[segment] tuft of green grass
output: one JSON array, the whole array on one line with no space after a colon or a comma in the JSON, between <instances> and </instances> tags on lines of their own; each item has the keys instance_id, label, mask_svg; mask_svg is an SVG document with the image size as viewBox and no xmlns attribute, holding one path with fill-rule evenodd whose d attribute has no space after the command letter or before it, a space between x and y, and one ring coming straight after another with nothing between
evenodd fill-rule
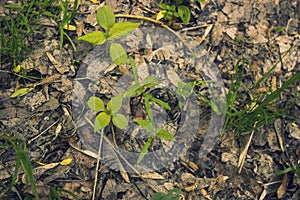
<instances>
[{"instance_id":1,"label":"tuft of green grass","mask_svg":"<svg viewBox=\"0 0 300 200\"><path fill-rule=\"evenodd\" d=\"M0 148L4 148L13 147L14 150L17 156L16 160L16 164L12 179L10 188L13 188L16 183L17 178L19 174L19 170L21 166L22 167L25 177L26 185L31 187L34 194L36 200L40 199L39 198L32 171L32 165L29 156L26 151L26 146L25 142L20 139L16 136L7 136L3 135L5 136L0 136Z\"/></svg>"},{"instance_id":2,"label":"tuft of green grass","mask_svg":"<svg viewBox=\"0 0 300 200\"><path fill-rule=\"evenodd\" d=\"M2 58L1 60L4 62L12 60L13 66L17 66L32 50L28 44L28 40L34 33L34 31L41 28L39 21L43 13L53 0L20 0L15 4L5 4L4 8L8 9L8 16L0 18L0 23L1 27L0 32L0 55Z\"/></svg>"},{"instance_id":3,"label":"tuft of green grass","mask_svg":"<svg viewBox=\"0 0 300 200\"><path fill-rule=\"evenodd\" d=\"M72 4L70 0L63 1L61 0L58 1L58 6L54 6L57 1L51 0L18 0L17 3L11 4L8 3L4 4L4 8L8 10L8 16L0 18L0 27L1 25L0 34L0 62L8 62L12 61L12 66L15 67L21 63L33 50L28 41L33 37L34 33L38 30L42 31L43 27L40 22L41 17L52 17L55 21L59 23L59 47L61 50L66 37L76 52L76 48L65 28L68 27L70 22L74 17L77 11L78 0L73 1ZM73 6L70 12L69 8L71 4Z\"/></svg>"},{"instance_id":4,"label":"tuft of green grass","mask_svg":"<svg viewBox=\"0 0 300 200\"><path fill-rule=\"evenodd\" d=\"M266 80L274 69L276 67L277 63L265 74L251 87L247 87L243 82L243 75L238 68L240 67L244 68L246 65L251 66L251 64L247 59L243 58L238 61L234 67L236 73L232 80L229 88L227 94L227 109L226 114L227 114L225 123L224 130L229 127L236 129L239 134L247 134L252 132L254 128L265 126L277 118L281 117L286 119L290 117L286 113L287 108L282 108L281 104L284 102L280 99L280 95L288 88L292 86L297 83L300 79L300 74L299 72L295 74L291 77L279 88L275 91L268 91L267 93L258 95L253 91L259 87L260 83ZM250 97L250 100L242 97L240 90L244 90L244 97Z\"/></svg>"}]
</instances>

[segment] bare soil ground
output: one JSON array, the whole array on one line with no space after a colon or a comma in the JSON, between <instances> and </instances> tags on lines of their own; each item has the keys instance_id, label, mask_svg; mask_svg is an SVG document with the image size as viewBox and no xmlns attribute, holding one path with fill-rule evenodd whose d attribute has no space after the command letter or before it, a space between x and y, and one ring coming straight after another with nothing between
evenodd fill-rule
<instances>
[{"instance_id":1,"label":"bare soil ground","mask_svg":"<svg viewBox=\"0 0 300 200\"><path fill-rule=\"evenodd\" d=\"M31 69L31 75L44 78L44 82L25 96L18 98L9 98L16 88L27 87L35 82L4 72L12 70L10 65L2 63L0 74L0 122L1 134L15 134L26 141L28 152L33 164L36 181L41 199L48 199L51 186L56 186L72 192L84 199L91 199L95 174L96 160L93 154L84 152L85 147L81 140L83 134L90 143L96 142L89 130L82 130L74 112L74 87L84 87L80 92L97 91L107 102L113 93L109 86L126 73L118 68L109 69L106 77L93 84L82 81L89 72L97 74L94 70L93 61L106 50L75 40L79 36L97 29L95 13L99 5L88 1L81 1L75 18L71 23L77 27L76 31L68 31L77 48L76 53L66 39L62 51L58 50L59 40L57 27L50 19L44 19L43 23L47 25L45 30L36 33L30 42L35 50L22 64L23 68ZM143 174L121 172L112 166L102 163L99 170L99 177L96 195L97 199L150 199L155 192L166 192L174 188L180 188L184 199L300 199L300 180L292 173L275 177L277 171L297 164L300 160L300 121L278 119L267 126L257 129L251 141L244 164L239 174L238 159L250 138L250 134L239 136L235 129L228 127L213 149L205 157L199 158L199 151L210 121L204 118L191 143L178 158L163 168ZM186 26L175 21L168 24L173 29L179 33L183 39L193 38L208 54L220 73L226 89L228 89L235 74L234 64L244 56L253 64L245 68L243 78L245 83L252 84L263 76L277 63L276 67L256 92L261 93L279 88L283 83L300 70L300 1L266 0L254 1L206 0L204 4L191 3L192 18L190 24ZM0 194L6 194L6 199L20 199L17 194L23 198L33 192L26 187L21 172L14 191L7 190L12 177L16 157L12 148L0 152ZM158 1L105 1L116 13L120 13L152 17L159 12ZM291 87L282 94L280 108L287 107L286 114L299 119L300 111L299 82L297 86ZM201 75L190 69L181 68L182 62L167 59L167 50L160 55L151 53L159 64L169 62L189 78L201 79ZM117 143L125 148L140 149L138 140L127 138L115 132ZM57 163L67 158L72 158L72 163L66 166L60 165L48 169L38 168L37 161L44 163ZM145 27L155 27L159 25L133 19ZM241 89L238 99L249 98ZM288 106L297 94L295 105ZM72 199L70 195L65 195L64 199ZM140 44L132 42L132 48ZM117 20L129 20L121 17ZM84 69L84 76L79 73ZM178 143L185 143L183 138ZM144 56L150 55L144 52Z\"/></svg>"}]
</instances>

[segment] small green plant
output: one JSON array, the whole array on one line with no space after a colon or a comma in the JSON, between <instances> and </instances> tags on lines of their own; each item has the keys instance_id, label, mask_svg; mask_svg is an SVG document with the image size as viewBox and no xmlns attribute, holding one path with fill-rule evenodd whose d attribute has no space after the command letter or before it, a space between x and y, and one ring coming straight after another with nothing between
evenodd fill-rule
<instances>
[{"instance_id":1,"label":"small green plant","mask_svg":"<svg viewBox=\"0 0 300 200\"><path fill-rule=\"evenodd\" d=\"M179 200L179 195L181 194L181 190L179 188L175 188L175 189L169 191L167 194L160 192L155 193L151 198L151 200Z\"/></svg>"},{"instance_id":2,"label":"small green plant","mask_svg":"<svg viewBox=\"0 0 300 200\"><path fill-rule=\"evenodd\" d=\"M122 95L117 95L119 96L112 97L105 107L103 101L99 98L94 96L90 97L87 103L90 109L94 110L92 111L100 112L97 116L95 120L94 126L94 130L95 132L106 127L111 121L116 127L120 129L124 129L128 124L128 122L125 116L117 112L121 109L123 99Z\"/></svg>"},{"instance_id":3,"label":"small green plant","mask_svg":"<svg viewBox=\"0 0 300 200\"><path fill-rule=\"evenodd\" d=\"M0 30L0 52L1 60L4 62L12 60L12 64L15 68L31 51L31 48L28 46L26 41L34 35L34 31L41 28L39 21L42 15L53 0L30 0L19 0L17 4L10 4L8 3L4 5L4 9L8 9L8 16L4 17L1 17L0 22L1 29Z\"/></svg>"},{"instance_id":4,"label":"small green plant","mask_svg":"<svg viewBox=\"0 0 300 200\"><path fill-rule=\"evenodd\" d=\"M296 174L297 178L299 178L300 180L300 163L299 163L294 167L289 167L283 170L278 171L275 175L278 175L276 176L292 172Z\"/></svg>"},{"instance_id":5,"label":"small green plant","mask_svg":"<svg viewBox=\"0 0 300 200\"><path fill-rule=\"evenodd\" d=\"M20 167L22 167L23 171L24 171L26 184L27 186L30 185L32 189L36 199L38 200L39 198L32 171L32 167L30 159L26 151L26 144L15 136L0 136L0 148L6 148L12 146L14 149L17 156L16 160L16 164L12 179L11 185L11 189L13 187L16 182L19 172Z\"/></svg>"},{"instance_id":6,"label":"small green plant","mask_svg":"<svg viewBox=\"0 0 300 200\"><path fill-rule=\"evenodd\" d=\"M234 77L227 93L227 109L226 114L227 114L225 122L224 130L230 125L236 129L241 134L247 134L252 132L254 128L254 124L257 124L256 127L260 127L268 124L272 121L279 117L289 118L285 113L285 108L281 108L278 106L280 102L279 98L281 93L286 89L295 83L300 80L300 73L296 73L281 86L281 87L274 91L270 91L269 94L260 95L260 96L254 94L253 90L257 88L261 82L265 80L275 68L277 64L276 64L265 74L251 87L247 87L243 82L242 75L240 71L238 70L238 66L243 68L247 65L251 66L251 64L247 59L243 58L239 60L235 66L236 73ZM250 100L246 100L245 98L241 98L239 90L240 88L244 88L247 94L249 94L251 98ZM236 104L239 98L239 109L237 109Z\"/></svg>"},{"instance_id":7,"label":"small green plant","mask_svg":"<svg viewBox=\"0 0 300 200\"><path fill-rule=\"evenodd\" d=\"M74 1L67 0L63 1L64 0L58 0L59 7L55 11L55 13L53 13L49 11L45 11L43 14L47 16L52 17L56 20L55 21L59 23L59 35L60 39L59 44L59 49L61 50L63 46L64 38L65 37L66 37L72 46L75 51L76 51L76 47L72 40L65 30L71 30L71 27L73 27L69 24L70 22L74 17L77 11L78 4L78 0L74 0ZM71 6L72 3L72 9L69 13L69 9Z\"/></svg>"},{"instance_id":8,"label":"small green plant","mask_svg":"<svg viewBox=\"0 0 300 200\"><path fill-rule=\"evenodd\" d=\"M175 140L174 136L165 129L155 127L155 122L153 118L151 107L151 103L155 103L161 106L167 110L171 110L171 107L165 102L152 96L149 91L156 86L159 82L155 77L149 76L144 79L143 83L139 83L136 68L132 57L129 57L130 62L133 70L135 83L128 88L124 94L120 94L116 96L111 98L105 108L103 101L99 98L94 96L90 97L87 103L90 109L96 112L100 112L96 117L94 124L94 130L95 132L106 127L111 121L115 127L120 129L124 129L128 125L128 121L124 115L118 113L122 106L123 98L130 98L136 96L140 96L141 100L145 107L145 109L148 119L132 119L137 123L148 133L148 137L146 142L138 158L137 163L140 163L144 157L146 155L151 144L154 136L158 137L162 139L171 140Z\"/></svg>"},{"instance_id":9,"label":"small green plant","mask_svg":"<svg viewBox=\"0 0 300 200\"><path fill-rule=\"evenodd\" d=\"M140 125L148 133L148 137L146 142L137 160L137 164L141 162L147 153L150 146L152 142L154 136L158 137L162 139L171 140L175 140L174 136L167 130L162 128L156 128L151 108L151 102L155 103L167 110L171 110L171 107L165 102L152 96L146 91L149 91L156 86L159 82L155 77L151 76L146 77L141 84L138 80L138 76L137 72L136 67L133 61L133 58L129 58L134 76L134 84L128 88L128 90L124 93L124 97L132 97L137 95L140 96L143 102L148 119L134 119L134 121Z\"/></svg>"},{"instance_id":10,"label":"small green plant","mask_svg":"<svg viewBox=\"0 0 300 200\"><path fill-rule=\"evenodd\" d=\"M99 31L95 31L87 34L78 38L78 40L84 41L96 45L100 45L108 41L110 48L110 56L113 62L118 65L127 63L128 58L127 53L121 44L117 43L112 43L111 41L124 37L128 35L136 29L139 25L139 23L125 22L120 22L116 23L115 15L112 10L109 6L103 6L98 9L96 15L97 21L101 28L105 29L105 32Z\"/></svg>"},{"instance_id":11,"label":"small green plant","mask_svg":"<svg viewBox=\"0 0 300 200\"><path fill-rule=\"evenodd\" d=\"M75 200L80 200L83 198L78 198L76 195L71 192L67 190L62 189L55 186L52 186L50 189L50 193L49 200L61 200L65 198L62 198L63 193L64 194L67 194L71 196L73 196L71 197Z\"/></svg>"},{"instance_id":12,"label":"small green plant","mask_svg":"<svg viewBox=\"0 0 300 200\"><path fill-rule=\"evenodd\" d=\"M175 18L179 18L181 19L183 23L187 25L189 22L191 17L191 13L189 8L187 6L183 5L183 0L175 0L175 2L174 3L169 5L164 3L159 5L159 6L162 10L157 14L156 20L164 19L168 21L170 21L174 19Z\"/></svg>"}]
</instances>

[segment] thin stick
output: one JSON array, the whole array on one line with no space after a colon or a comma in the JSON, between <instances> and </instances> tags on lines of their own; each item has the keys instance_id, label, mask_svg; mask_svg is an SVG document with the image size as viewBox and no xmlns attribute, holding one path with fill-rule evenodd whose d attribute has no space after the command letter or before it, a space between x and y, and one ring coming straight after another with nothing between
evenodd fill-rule
<instances>
[{"instance_id":1,"label":"thin stick","mask_svg":"<svg viewBox=\"0 0 300 200\"><path fill-rule=\"evenodd\" d=\"M240 174L242 169L244 165L245 160L247 155L248 150L252 140L254 134L254 130L255 132L257 122L255 122L254 127L252 131L249 139L244 149L241 153L239 157L238 164L238 173Z\"/></svg>"},{"instance_id":2,"label":"thin stick","mask_svg":"<svg viewBox=\"0 0 300 200\"><path fill-rule=\"evenodd\" d=\"M95 200L95 197L97 185L98 177L98 173L100 162L101 151L102 147L103 135L103 130L105 129L101 129L100 141L98 142L100 142L98 152L97 162L96 167L95 176L93 190L92 200Z\"/></svg>"},{"instance_id":3,"label":"thin stick","mask_svg":"<svg viewBox=\"0 0 300 200\"><path fill-rule=\"evenodd\" d=\"M39 134L30 140L28 141L28 145L29 144L35 140L47 131L56 124L59 120L56 121L43 131Z\"/></svg>"}]
</instances>

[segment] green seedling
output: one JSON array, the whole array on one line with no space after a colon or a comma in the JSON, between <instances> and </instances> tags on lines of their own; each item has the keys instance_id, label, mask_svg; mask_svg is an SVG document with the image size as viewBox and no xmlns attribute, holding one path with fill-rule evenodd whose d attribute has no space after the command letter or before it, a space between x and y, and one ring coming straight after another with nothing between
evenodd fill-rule
<instances>
[{"instance_id":1,"label":"green seedling","mask_svg":"<svg viewBox=\"0 0 300 200\"><path fill-rule=\"evenodd\" d=\"M186 98L190 97L190 96L194 90L195 87L201 85L211 82L212 81L201 81L197 80L188 83L178 82L178 86L176 90L176 94L180 97ZM200 93L197 93L198 97L199 97L198 100L206 105L209 105L212 109L217 115L221 115L222 113L218 105L216 105L215 101L211 100L205 96ZM180 109L182 105L180 102Z\"/></svg>"},{"instance_id":2,"label":"green seedling","mask_svg":"<svg viewBox=\"0 0 300 200\"><path fill-rule=\"evenodd\" d=\"M185 25L187 25L189 22L191 17L191 13L189 8L186 6L182 5L183 1L184 0L175 0L175 3L170 5L168 4L161 4L158 6L162 9L157 15L156 20L164 19L168 21L172 20L175 18L180 18Z\"/></svg>"},{"instance_id":3,"label":"green seedling","mask_svg":"<svg viewBox=\"0 0 300 200\"><path fill-rule=\"evenodd\" d=\"M28 186L30 185L32 189L35 196L35 199L38 200L39 198L32 171L32 165L29 157L26 151L26 146L25 142L21 140L14 136L0 136L0 148L5 147L12 146L14 149L17 156L16 160L16 164L11 184L12 188L16 182L18 175L20 167L22 167L23 171L24 171L26 184Z\"/></svg>"},{"instance_id":4,"label":"green seedling","mask_svg":"<svg viewBox=\"0 0 300 200\"><path fill-rule=\"evenodd\" d=\"M128 124L128 122L125 116L121 114L118 113L122 106L122 99L123 101L122 95L114 96L107 104L105 108L103 101L99 98L94 96L90 97L87 103L90 109L91 109L96 112L100 112L96 117L94 125L94 130L95 132L105 128L111 121L117 128L122 129L124 129Z\"/></svg>"},{"instance_id":5,"label":"green seedling","mask_svg":"<svg viewBox=\"0 0 300 200\"><path fill-rule=\"evenodd\" d=\"M283 170L278 171L275 175L277 176L280 175L292 172L296 174L297 178L299 178L300 180L300 163L299 163L294 167L289 167Z\"/></svg>"},{"instance_id":6,"label":"green seedling","mask_svg":"<svg viewBox=\"0 0 300 200\"><path fill-rule=\"evenodd\" d=\"M235 65L235 69L236 73L234 77L227 93L227 107L225 124L224 131L229 125L233 127L237 130L239 134L247 134L252 132L255 123L257 123L256 127L260 127L268 124L277 118L282 117L286 118L285 109L280 109L279 105L280 101L280 94L286 89L296 83L300 78L300 73L297 73L289 79L279 88L275 91L270 91L269 94L264 94L264 96L254 96L251 91L259 86L259 84L265 80L270 74L274 68L275 68L276 64L260 79L255 83L253 87L249 88L243 83L242 74L238 70L238 66L245 67L245 65L252 65L247 59L243 58ZM241 87L245 89L248 94L253 98L248 102L244 99L240 97L240 93L238 92ZM238 102L239 104L239 108L235 107Z\"/></svg>"},{"instance_id":7,"label":"green seedling","mask_svg":"<svg viewBox=\"0 0 300 200\"><path fill-rule=\"evenodd\" d=\"M36 30L41 30L42 26L39 21L41 17L46 10L49 6L53 0L34 0L30 1L20 0L17 5L14 3L12 4L7 3L3 6L8 10L8 17L0 17L0 23L1 27L0 32L0 61L6 62L11 60L14 67L21 63L21 62L32 50L28 45L28 39L31 38Z\"/></svg>"},{"instance_id":8,"label":"green seedling","mask_svg":"<svg viewBox=\"0 0 300 200\"><path fill-rule=\"evenodd\" d=\"M174 189L169 191L167 194L160 192L155 193L151 198L151 200L179 200L179 195L180 195L182 191L178 188L176 188Z\"/></svg>"},{"instance_id":9,"label":"green seedling","mask_svg":"<svg viewBox=\"0 0 300 200\"><path fill-rule=\"evenodd\" d=\"M124 95L125 98L130 97L137 95L141 95L144 102L145 108L146 114L147 112L148 119L144 120L138 119L134 119L134 121L140 125L143 129L145 129L148 134L148 137L146 142L138 158L137 163L137 164L141 162L145 155L146 155L151 144L154 136L158 137L162 139L171 140L175 140L174 136L165 129L161 128L157 128L154 126L155 122L153 118L151 107L151 102L155 103L161 106L165 109L167 110L171 110L170 106L165 102L159 99L153 97L148 93L146 92L148 91L155 87L159 82L156 77L150 76L149 76L144 79L142 85L138 80L138 76L137 72L136 67L133 61L133 58L130 57L129 60L131 64L134 76L134 84L128 88Z\"/></svg>"},{"instance_id":10,"label":"green seedling","mask_svg":"<svg viewBox=\"0 0 300 200\"><path fill-rule=\"evenodd\" d=\"M61 200L65 198L62 198L62 196L64 193L69 195L72 196L73 199L76 200L80 200L83 198L78 198L75 194L67 190L62 189L55 186L52 186L50 189L50 193L49 200Z\"/></svg>"},{"instance_id":11,"label":"green seedling","mask_svg":"<svg viewBox=\"0 0 300 200\"><path fill-rule=\"evenodd\" d=\"M45 11L43 14L47 16L52 17L56 20L55 21L59 23L59 34L60 38L59 45L59 49L62 50L64 39L64 37L66 37L72 46L74 50L75 51L76 51L76 47L71 38L67 33L65 30L70 30L71 25L69 24L70 22L74 17L77 11L78 4L78 0L75 0L71 2L70 0L62 1L64 0L58 0L59 6L58 12L54 14L48 11ZM73 3L71 12L69 12L69 6L70 8Z\"/></svg>"},{"instance_id":12,"label":"green seedling","mask_svg":"<svg viewBox=\"0 0 300 200\"><path fill-rule=\"evenodd\" d=\"M126 51L122 45L118 43L112 43L111 41L124 37L128 35L134 31L139 25L139 23L125 22L120 22L116 23L115 16L111 8L107 6L103 6L98 9L96 16L98 24L105 30L105 32L99 31L95 31L87 34L78 38L78 40L84 41L96 45L100 45L106 42L108 42L110 46L110 56L113 62L118 65L127 63L128 57Z\"/></svg>"}]
</instances>

